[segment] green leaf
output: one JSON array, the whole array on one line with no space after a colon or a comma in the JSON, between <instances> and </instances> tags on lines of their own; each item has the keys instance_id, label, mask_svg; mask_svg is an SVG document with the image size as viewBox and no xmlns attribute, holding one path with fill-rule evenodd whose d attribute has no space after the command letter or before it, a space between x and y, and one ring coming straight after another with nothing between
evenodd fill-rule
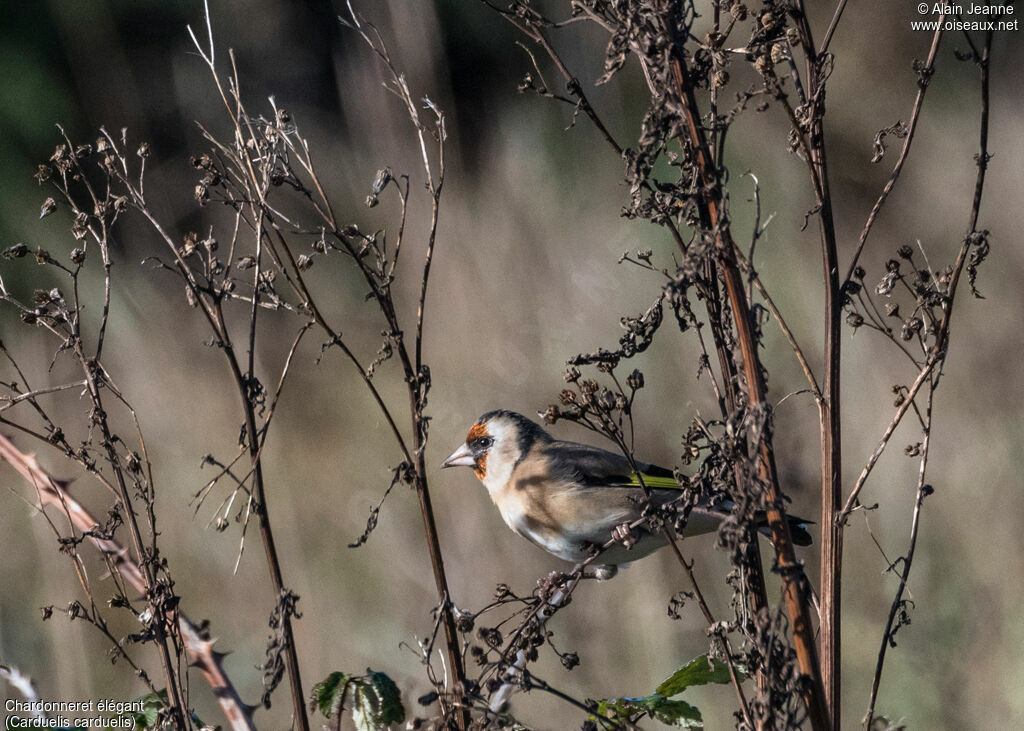
<instances>
[{"instance_id":1,"label":"green leaf","mask_svg":"<svg viewBox=\"0 0 1024 731\"><path fill-rule=\"evenodd\" d=\"M406 719L400 691L394 682L384 672L374 672L368 668L368 683L372 684L379 699L379 706L380 710L378 722L384 725L396 723L403 723Z\"/></svg>"},{"instance_id":2,"label":"green leaf","mask_svg":"<svg viewBox=\"0 0 1024 731\"><path fill-rule=\"evenodd\" d=\"M695 658L677 670L666 680L657 687L655 693L667 698L680 694L687 688L693 686L705 685L710 683L725 684L732 682L727 665L716 659L709 660L706 654ZM738 668L737 672L741 681L744 676Z\"/></svg>"},{"instance_id":3,"label":"green leaf","mask_svg":"<svg viewBox=\"0 0 1024 731\"><path fill-rule=\"evenodd\" d=\"M669 700L692 686L706 685L710 683L725 684L732 682L728 668L723 662L701 655L674 672L672 676L659 685L653 694L644 697L611 699L599 701L597 715L624 720L640 714L646 714L664 723L684 728L703 729L702 716L698 708L682 700ZM737 668L738 677L742 682L744 675L741 668Z\"/></svg>"},{"instance_id":4,"label":"green leaf","mask_svg":"<svg viewBox=\"0 0 1024 731\"><path fill-rule=\"evenodd\" d=\"M697 708L682 700L672 700L664 699L652 709L652 713L656 719L664 723L671 724L685 728L704 729L702 715Z\"/></svg>"},{"instance_id":5,"label":"green leaf","mask_svg":"<svg viewBox=\"0 0 1024 731\"><path fill-rule=\"evenodd\" d=\"M405 712L398 687L386 674L368 668L365 676L356 676L336 671L314 686L310 700L310 709L318 709L327 718L336 718L340 713L346 701L350 701L353 721L358 731L380 731L393 724L405 722Z\"/></svg>"},{"instance_id":6,"label":"green leaf","mask_svg":"<svg viewBox=\"0 0 1024 731\"><path fill-rule=\"evenodd\" d=\"M162 689L157 692L148 694L137 699L143 703L143 710L132 714L137 728L150 729L156 726L160 710L168 704L168 697L166 689Z\"/></svg>"},{"instance_id":7,"label":"green leaf","mask_svg":"<svg viewBox=\"0 0 1024 731\"><path fill-rule=\"evenodd\" d=\"M657 693L649 696L636 698L622 698L598 701L598 715L608 718L624 720L641 713L645 713L664 723L684 728L703 729L702 716L699 709L681 700L670 700Z\"/></svg>"},{"instance_id":8,"label":"green leaf","mask_svg":"<svg viewBox=\"0 0 1024 731\"><path fill-rule=\"evenodd\" d=\"M144 731L158 728L160 717L160 711L169 706L167 690L161 688L158 692L135 698L135 702L142 701L144 711L132 713L135 723L135 727ZM194 712L190 714L193 723L202 728L206 726Z\"/></svg>"},{"instance_id":9,"label":"green leaf","mask_svg":"<svg viewBox=\"0 0 1024 731\"><path fill-rule=\"evenodd\" d=\"M372 671L368 667L367 676L352 680L353 698L353 721L359 731L380 731L387 728L390 724L405 722L405 713L399 690L395 684L385 673Z\"/></svg>"},{"instance_id":10,"label":"green leaf","mask_svg":"<svg viewBox=\"0 0 1024 731\"><path fill-rule=\"evenodd\" d=\"M311 693L310 706L311 710L318 708L326 718L331 718L337 715L342 706L352 678L349 674L336 671L329 674L325 679L314 686Z\"/></svg>"}]
</instances>

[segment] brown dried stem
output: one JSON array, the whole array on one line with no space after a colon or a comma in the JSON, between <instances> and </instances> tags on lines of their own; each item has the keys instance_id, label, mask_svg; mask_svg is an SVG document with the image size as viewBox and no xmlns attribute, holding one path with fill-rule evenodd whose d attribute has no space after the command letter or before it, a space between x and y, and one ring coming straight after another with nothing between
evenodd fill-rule
<instances>
[{"instance_id":1,"label":"brown dried stem","mask_svg":"<svg viewBox=\"0 0 1024 731\"><path fill-rule=\"evenodd\" d=\"M250 707L241 701L237 691L221 667L222 654L212 650L215 640L208 639L182 610L178 609L168 612L168 621L176 622L185 648L193 665L199 669L209 685L233 731L254 731ZM9 439L0 434L0 458L8 462L34 490L42 507L53 505L76 527L84 533L93 532L100 524L67 490L64 483L54 478L40 466L35 457L19 450ZM146 578L138 563L131 559L128 550L115 540L102 538L91 533L88 538L112 568L112 575L124 580L142 595L146 594Z\"/></svg>"},{"instance_id":2,"label":"brown dried stem","mask_svg":"<svg viewBox=\"0 0 1024 731\"><path fill-rule=\"evenodd\" d=\"M756 411L765 403L765 387L742 279L737 262L736 250L722 206L721 186L706 141L693 89L688 83L685 59L675 52L671 60L677 95L682 106L688 139L694 151L704 193L699 205L705 229L714 233L716 240L716 256L733 313L746 383L748 404ZM823 692L807 595L807 584L801 564L796 558L779 488L774 453L769 436L765 435L760 441L758 465L759 477L763 486L765 507L782 583L783 594L792 629L799 668L809 681L804 686L804 699L812 726L817 731L828 727L828 709Z\"/></svg>"},{"instance_id":3,"label":"brown dried stem","mask_svg":"<svg viewBox=\"0 0 1024 731\"><path fill-rule=\"evenodd\" d=\"M824 131L826 68L830 61L824 50L816 51L812 30L802 0L798 0L794 15L800 46L803 50L810 119L805 128L799 124L788 101L784 105L794 126L793 131L808 154L807 160L816 201L822 254L825 309L824 346L824 381L819 404L821 469L821 503L820 640L821 678L830 728L839 731L841 714L840 702L841 674L841 601L842 533L836 526L836 517L842 504L840 388L842 294L838 271L838 248L830 189ZM829 41L842 10L840 6L826 35Z\"/></svg>"}]
</instances>

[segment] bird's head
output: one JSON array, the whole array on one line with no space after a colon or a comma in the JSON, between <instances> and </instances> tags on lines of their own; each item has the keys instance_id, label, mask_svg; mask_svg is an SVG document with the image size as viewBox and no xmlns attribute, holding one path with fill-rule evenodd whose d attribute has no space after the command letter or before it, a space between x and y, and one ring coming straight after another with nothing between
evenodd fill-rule
<instances>
[{"instance_id":1,"label":"bird's head","mask_svg":"<svg viewBox=\"0 0 1024 731\"><path fill-rule=\"evenodd\" d=\"M464 443L442 463L442 467L468 466L473 468L476 475L489 489L505 484L514 469L538 442L549 442L553 439L542 427L518 413L506 410L490 411L481 416L470 428Z\"/></svg>"}]
</instances>

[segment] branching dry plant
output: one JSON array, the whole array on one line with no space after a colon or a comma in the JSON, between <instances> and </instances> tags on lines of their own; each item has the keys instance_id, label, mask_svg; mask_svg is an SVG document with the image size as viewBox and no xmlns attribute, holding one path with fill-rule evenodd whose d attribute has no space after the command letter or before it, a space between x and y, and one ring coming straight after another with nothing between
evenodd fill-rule
<instances>
[{"instance_id":1,"label":"branching dry plant","mask_svg":"<svg viewBox=\"0 0 1024 731\"><path fill-rule=\"evenodd\" d=\"M1 300L53 347L51 366L71 362L78 373L65 383L51 383L4 345L0 425L60 452L110 495L108 515L99 522L31 457L1 438L0 452L23 476L77 572L84 596L59 611L93 625L109 642L112 657L130 665L157 701L148 728L199 728L187 663L200 669L233 729L255 728L252 709L241 702L206 631L187 619L160 546L153 474L141 421L102 359L114 288L111 236L125 215L143 219L165 252L145 262L157 273L178 278L188 307L206 325L235 385L240 433L235 454L202 458L216 472L196 493L194 503L219 530L238 524L240 561L254 522L267 560L270 635L262 668L265 707L287 676L294 728L340 728L347 710L359 728L383 728L406 721L400 691L384 672L334 673L313 688L311 708L327 721L310 721L292 624L300 617L299 598L286 581L271 521L274 490L264 464L270 429L305 339L320 338L319 368L328 368L334 351L358 374L393 438L398 464L354 549L370 542L383 502L398 484L416 493L436 590L433 627L417 647L432 691L421 698L413 728L526 728L515 716L517 691L539 690L573 706L584 729L634 729L647 719L683 726L700 725L701 712L678 696L694 685L721 683L733 686L737 729L840 729L843 534L851 515L871 509L861 499L874 467L908 413L922 434L904 453L920 461L907 553L888 562L899 583L885 624L863 725L867 730L889 727L875 709L886 656L912 605L906 594L925 498L933 492L927 474L934 401L949 348L953 307L965 272L972 293L990 241L979 220L987 164L992 34L963 36L970 50L961 57L980 71L978 170L967 227L953 255L939 247L900 245L878 282L868 273L869 235L908 158L945 30L936 30L927 59L916 66L919 91L909 120L878 132L875 161L883 159L887 136L903 139L898 161L854 245L837 233L824 128L832 39L842 30L843 0L825 29L813 28L801 1L748 6L736 0L717 0L706 10L666 0L570 0L564 20L553 20L526 0L500 6L483 1L520 32L528 70L518 89L573 106L624 163L630 196L622 215L658 225L675 250L626 252L620 261L648 272L651 305L639 315L623 317L620 343L569 359L565 388L542 417L574 422L610 440L635 467L633 417L646 377L631 361L667 334L666 319L700 348L697 372L719 408L717 415L693 418L675 474L680 497L664 506L646 499L642 518L617 530L571 573L551 573L525 594L499 584L493 601L480 609L459 608L449 591L426 467L431 377L423 346L430 277L446 173L446 116L433 101L414 95L377 29L350 7L342 22L384 68L387 88L410 123L429 205L426 221L410 221L411 176L382 168L365 202L371 209L386 195L397 200L398 220L372 233L345 222L320 178L311 144L272 96L266 115L248 111L233 53L218 58L208 10L204 40L189 30L225 112L220 123L199 126L207 150L192 157L197 205L221 211L206 232L175 230L157 214L145 179L149 146L103 130L95 143L77 144L66 135L36 178L53 189L41 215L70 211L75 248L66 254L19 244L3 252L13 272L35 260L63 283L25 297L0 279ZM693 601L707 625L708 648L644 698L578 698L530 666L546 647L571 671L581 658L557 645L548 621L568 608L588 566L613 544L631 545L641 531L664 534L681 570L681 586L660 587L675 618ZM819 291L825 321L817 344L799 343L758 271L757 245L765 230L757 178L751 173L757 214L749 244L742 247L733 234L729 189L750 184L724 166L731 124L742 114L781 113L790 125L788 153L805 166L812 195L804 220L817 219L823 268ZM793 353L818 409L822 571L816 585L794 550L779 473L773 418L762 346L770 317ZM840 372L843 324L877 333L912 364L910 385L895 385L895 413L851 490L843 489ZM626 64L637 64L649 94L637 141L618 142L559 49L565 35L593 25L608 35L601 84L614 83ZM714 616L679 539L693 507L703 500L732 507L717 536L732 565L723 581L732 592L729 616ZM306 273L313 267L351 267L364 283L383 332L376 354L363 355L347 336L348 322ZM85 424L60 423L53 403L82 396L90 405ZM396 360L408 404L393 403L379 381L386 361ZM87 543L98 548L112 581L98 586L81 553ZM404 312L394 293L399 276L418 282L415 313ZM143 628L123 638L113 631L107 612L128 612ZM152 646L163 676L151 679L135 656ZM757 527L767 522L771 559L762 558ZM288 337L285 347L260 326L267 317ZM274 372L259 368L275 351L286 354ZM780 596L769 595L766 571L779 576ZM413 238L422 245L415 265L406 252Z\"/></svg>"}]
</instances>

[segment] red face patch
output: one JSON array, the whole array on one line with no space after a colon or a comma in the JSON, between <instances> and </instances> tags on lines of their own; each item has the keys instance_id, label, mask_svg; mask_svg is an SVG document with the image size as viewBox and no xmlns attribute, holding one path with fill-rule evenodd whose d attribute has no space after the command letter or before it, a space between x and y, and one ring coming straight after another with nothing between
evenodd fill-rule
<instances>
[{"instance_id":1,"label":"red face patch","mask_svg":"<svg viewBox=\"0 0 1024 731\"><path fill-rule=\"evenodd\" d=\"M485 436L489 436L485 424L477 421L470 429L467 435L466 442L469 445L474 439ZM485 452L476 458L476 462L474 468L474 472L478 479L483 480L486 475L486 463L487 453Z\"/></svg>"}]
</instances>

